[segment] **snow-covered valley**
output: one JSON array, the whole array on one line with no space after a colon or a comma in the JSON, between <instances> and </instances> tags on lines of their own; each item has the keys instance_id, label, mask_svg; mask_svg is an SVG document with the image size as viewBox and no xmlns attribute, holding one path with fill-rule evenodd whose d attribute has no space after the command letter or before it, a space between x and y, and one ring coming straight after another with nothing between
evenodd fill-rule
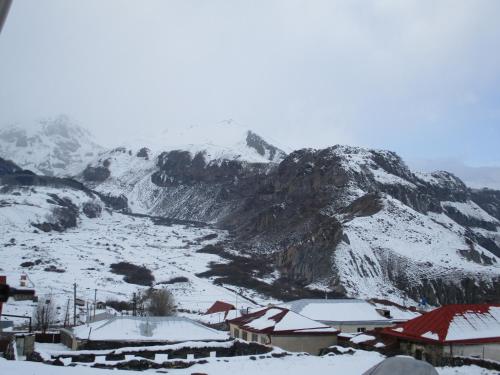
<instances>
[{"instance_id":1,"label":"snow-covered valley","mask_svg":"<svg viewBox=\"0 0 500 375\"><path fill-rule=\"evenodd\" d=\"M41 298L50 295L54 297L62 321L67 300L73 298L73 283L77 283L77 297L92 302L97 288L97 299L104 302L108 299L130 301L133 293L146 286L124 281L124 276L113 272L110 265L122 262L133 264L151 271L151 285L166 286L174 295L179 310L194 316L205 312L215 300L224 300L244 306L255 306L252 302L237 294L247 295L255 301L263 301L262 297L252 291L212 284L211 279L195 276L209 268L210 262L225 262L218 255L196 252L203 247L224 239L227 233L210 227L187 224L155 223L153 218L128 215L104 209L98 218L90 218L80 213L77 226L61 232L55 231L45 232L34 227L33 223L51 220L51 207L56 205L46 202L55 194L62 199L69 199L80 208L89 198L85 193L70 189L58 189L43 187L13 189L0 195L0 234L2 239L0 272L7 276L9 283L16 285L24 272L28 275L30 284ZM31 316L34 306L32 302L12 301L4 307L4 313Z\"/></svg>"}]
</instances>

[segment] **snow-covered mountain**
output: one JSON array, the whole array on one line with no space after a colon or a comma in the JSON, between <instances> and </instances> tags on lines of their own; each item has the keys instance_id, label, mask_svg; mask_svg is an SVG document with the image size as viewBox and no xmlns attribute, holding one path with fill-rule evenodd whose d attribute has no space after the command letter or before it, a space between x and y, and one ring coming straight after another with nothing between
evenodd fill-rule
<instances>
[{"instance_id":1,"label":"snow-covered mountain","mask_svg":"<svg viewBox=\"0 0 500 375\"><path fill-rule=\"evenodd\" d=\"M130 209L164 216L215 223L231 232L234 240L227 248L237 248L240 254L262 260L261 266L272 263L264 283L282 289L285 284L291 289L312 289L329 290L343 295L386 298L398 301L426 299L433 303L454 302L483 298L497 294L500 277L500 223L498 198L484 191L470 191L461 180L448 173L414 174L397 155L391 152L344 146L335 146L324 150L306 149L292 152L279 163L259 163L230 159L205 160L200 153L178 150L145 156L128 149L115 150L99 160L94 169L106 168L101 181L94 181L93 186L98 190L113 195L122 194L128 198ZM227 281L232 276L219 269L214 275ZM248 278L259 268L255 264L255 269L242 267ZM267 289L262 283L258 288Z\"/></svg>"},{"instance_id":2,"label":"snow-covered mountain","mask_svg":"<svg viewBox=\"0 0 500 375\"><path fill-rule=\"evenodd\" d=\"M94 141L94 139L88 131L72 122L67 116L62 115L51 119L43 120L27 126L15 125L0 128L0 157L13 160L22 168L31 170L38 174L58 176L71 176L79 172L104 149Z\"/></svg>"},{"instance_id":3,"label":"snow-covered mountain","mask_svg":"<svg viewBox=\"0 0 500 375\"><path fill-rule=\"evenodd\" d=\"M199 314L204 313L215 300L220 299L246 306L256 306L243 298L229 286L214 285L211 280L197 275L208 270L210 262L219 262L224 260L217 255L198 252L202 248L223 240L228 233L208 226L117 213L96 194L75 181L51 177L38 176L24 172L19 168L0 158L0 235L2 239L0 250L0 274L6 275L10 284L17 285L21 274L28 274L30 284L40 297L50 294L55 300L61 323L64 318L64 307L72 294L72 286L75 281L78 286L78 297L92 302L94 289L98 289L98 299L103 302L109 299L129 301L133 292L151 285L166 285L174 295L178 308L195 317ZM31 315L34 305L31 301L10 301L4 308L4 313L23 315ZM260 299L251 289L244 293L253 298ZM134 272L136 276L128 279Z\"/></svg>"},{"instance_id":4,"label":"snow-covered mountain","mask_svg":"<svg viewBox=\"0 0 500 375\"><path fill-rule=\"evenodd\" d=\"M139 138L123 146L101 153L79 176L79 180L105 194L117 197L125 197L131 210L140 213L164 216L184 217L193 220L213 221L221 215L218 209L227 209L214 203L214 198L221 193L219 183L226 177L231 180L238 175L244 176L255 171L255 173L268 170L286 158L286 152L271 144L255 133L229 121L225 121L209 127L190 126L183 130L165 131L153 139ZM200 185L191 192L191 199L189 203L179 201L189 213L181 215L176 211L174 195L179 194L186 194L187 184L179 188L165 189L164 185L168 184L172 177L165 174L165 170L175 169L177 164L177 178L174 185L180 182L180 174L188 182L192 182L196 179L212 180L213 186L209 188Z\"/></svg>"},{"instance_id":5,"label":"snow-covered mountain","mask_svg":"<svg viewBox=\"0 0 500 375\"><path fill-rule=\"evenodd\" d=\"M433 304L500 299L500 192L493 190L471 190L457 177L447 172L415 173L394 152L336 145L322 150L302 149L287 154L251 131L224 122L218 125L224 132L193 127L177 133L164 133L153 140L135 140L131 144L103 152L83 167L69 187L88 192L127 224L130 212L172 219L209 224L208 229L219 231L218 240L185 256L196 258L209 254L214 257L197 276L217 285L238 287L254 296L264 295L279 300L296 297L321 295L325 292L339 296L384 298L398 302L418 301L423 297ZM5 162L2 184L30 185L30 181L64 191L69 188L57 179L28 175ZM36 227L78 233L80 228L47 220ZM158 255L147 252L140 257L145 264ZM101 230L112 231L116 221L110 226L101 218ZM123 241L134 234L127 227L121 232ZM168 243L172 240L169 234L154 232ZM23 217L8 211L5 217ZM120 258L125 252L119 249L114 253ZM161 255L166 261L170 259L169 252ZM112 214L102 209L102 218ZM192 245L186 233L186 247ZM129 248L127 258L135 253ZM140 225L149 226L145 218ZM98 227L92 227L100 236Z\"/></svg>"}]
</instances>

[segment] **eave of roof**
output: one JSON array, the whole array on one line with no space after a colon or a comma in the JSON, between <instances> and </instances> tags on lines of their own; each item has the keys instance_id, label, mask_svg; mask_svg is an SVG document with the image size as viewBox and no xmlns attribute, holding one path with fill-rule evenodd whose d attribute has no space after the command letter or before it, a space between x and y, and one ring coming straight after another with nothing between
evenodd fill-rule
<instances>
[{"instance_id":1,"label":"eave of roof","mask_svg":"<svg viewBox=\"0 0 500 375\"><path fill-rule=\"evenodd\" d=\"M336 335L341 332L339 330L327 331L322 331L322 328L318 329L314 328L307 328L296 330L286 330L274 331L272 327L267 328L260 330L245 326L244 324L240 324L228 321L231 325L232 324L236 325L239 329L247 331L251 333L271 335L304 335L302 336L311 335Z\"/></svg>"},{"instance_id":2,"label":"eave of roof","mask_svg":"<svg viewBox=\"0 0 500 375\"><path fill-rule=\"evenodd\" d=\"M448 344L470 344L487 343L491 343L500 342L500 337L477 338L473 339L447 340L436 340L420 336L417 336L395 331L391 328L387 328L380 332L384 335L386 335L404 339L411 341L433 344L447 345Z\"/></svg>"}]
</instances>

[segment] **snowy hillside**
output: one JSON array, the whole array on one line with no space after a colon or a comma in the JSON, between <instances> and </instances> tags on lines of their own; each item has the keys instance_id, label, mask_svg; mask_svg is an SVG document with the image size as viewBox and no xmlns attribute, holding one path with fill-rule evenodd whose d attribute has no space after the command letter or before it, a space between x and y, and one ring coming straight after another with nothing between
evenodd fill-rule
<instances>
[{"instance_id":1,"label":"snowy hillside","mask_svg":"<svg viewBox=\"0 0 500 375\"><path fill-rule=\"evenodd\" d=\"M92 302L94 289L98 288L98 299L104 301L111 299L130 301L132 293L144 288L142 281L126 282L123 274L113 269L112 264L125 263L144 268L146 281L151 280L151 285L166 286L173 293L179 308L191 311L195 315L204 312L217 299L238 303L240 307L255 305L224 286L214 285L210 279L197 277L197 274L207 270L209 263L223 261L217 255L196 252L203 247L225 238L226 232L205 227L176 224L157 224L149 218L124 215L104 209L97 215L86 215L84 208L89 201L104 206L98 199L76 190L45 187L16 187L3 190L0 194L0 235L4 242L0 250L0 273L7 275L10 284L16 285L22 273L26 273L39 296L52 294L55 298L57 306L64 307L72 294L73 282L78 283L78 297ZM75 207L77 211L76 225L63 231L52 230L46 232L32 225L48 221L54 222L54 210L61 207L55 197ZM3 312L32 315L33 303L10 301ZM247 295L259 300L259 295L249 290L239 290Z\"/></svg>"},{"instance_id":2,"label":"snowy hillside","mask_svg":"<svg viewBox=\"0 0 500 375\"><path fill-rule=\"evenodd\" d=\"M500 277L500 258L478 245L473 248L467 243L465 229L454 222L444 214L436 214L424 215L404 205L396 199L386 196L383 200L383 209L372 216L357 217L344 224L344 236L334 255L335 266L338 271L341 282L350 295L368 298L376 296L404 302L408 296L401 292L401 288L408 284L407 293L411 295L411 286L421 285L423 281L453 279L459 273L461 277L477 278L488 285L494 277ZM418 300L418 295L411 296Z\"/></svg>"},{"instance_id":3,"label":"snowy hillside","mask_svg":"<svg viewBox=\"0 0 500 375\"><path fill-rule=\"evenodd\" d=\"M126 149L138 149L146 146L155 154L175 150L184 150L190 152L193 156L200 152L204 154L204 158L208 162L226 159L243 161L255 163L279 162L287 155L279 147L268 142L254 132L232 120L226 120L215 124L193 125L165 129L153 137L137 137L123 145Z\"/></svg>"},{"instance_id":4,"label":"snowy hillside","mask_svg":"<svg viewBox=\"0 0 500 375\"><path fill-rule=\"evenodd\" d=\"M59 176L71 176L78 173L104 149L96 144L89 132L74 123L66 116L60 116L55 118L41 121L27 126L21 125L13 125L0 128L0 157L14 161L21 167L40 174Z\"/></svg>"},{"instance_id":5,"label":"snowy hillside","mask_svg":"<svg viewBox=\"0 0 500 375\"><path fill-rule=\"evenodd\" d=\"M500 297L500 193L492 190L471 190L458 178L448 172L414 173L394 152L339 145L320 150L301 149L287 155L258 136L230 122L215 125L223 130L208 132L206 128L191 127L175 134L167 132L153 141L137 140L131 145L112 149L99 154L81 170L77 177L80 182L62 183L35 176L17 176L21 172L5 161L0 167L7 174L0 183L6 184L2 220L8 231L26 230L33 243L47 244L44 230L51 230L50 239L60 236L60 241L70 241L88 249L89 257L70 259L72 264L93 262L104 239L115 233L113 241L123 247L109 255L131 263L142 252L141 263L159 280L158 268L175 278L170 258L139 244L144 232L161 240L166 249L176 248L180 237L188 250L177 255L186 262L184 269L193 284L186 293L195 296L204 288L222 288L213 284L240 288L246 295L260 302L263 295L276 300L321 296L325 291L335 296L382 298L402 303L414 303L424 297L432 304L480 301ZM92 277L118 281L110 269L112 258L101 257L108 260L91 272ZM61 269L57 257L68 257L67 248L52 247L53 269ZM131 213L168 218L169 227L158 226L146 217L130 216ZM211 247L199 253L205 245L195 239L207 234L218 234ZM123 297L132 290L126 285L114 288ZM11 187L31 186L22 192L11 193ZM198 225L172 229L180 221ZM101 199L120 213L107 209ZM41 232L32 234L33 223ZM51 196L42 189L55 189ZM11 238L22 237L21 231ZM30 196L30 187L37 191ZM78 191L68 192L68 186Z\"/></svg>"},{"instance_id":6,"label":"snowy hillside","mask_svg":"<svg viewBox=\"0 0 500 375\"><path fill-rule=\"evenodd\" d=\"M164 184L173 177L162 171L164 166L181 163L187 158L190 162L189 166L179 166L187 173L196 168L192 175L199 177L203 174L208 176L227 173L223 169L250 169L253 164L265 170L280 162L286 155L283 151L270 144L253 132L230 121L220 123L210 127L191 126L181 130L172 131L166 130L159 136L153 139L138 138L124 146L107 151L96 157L78 178L85 183L100 192L114 196L125 196L132 212L171 216L175 209L175 196L179 194L178 189L164 189ZM208 220L215 219L222 214L211 206L214 193L209 188L205 197L203 191L193 191L191 196L196 205L184 217L194 220ZM217 211L213 214L204 215L196 214L194 211ZM212 182L217 183L217 175ZM179 201L183 206L185 202Z\"/></svg>"}]
</instances>

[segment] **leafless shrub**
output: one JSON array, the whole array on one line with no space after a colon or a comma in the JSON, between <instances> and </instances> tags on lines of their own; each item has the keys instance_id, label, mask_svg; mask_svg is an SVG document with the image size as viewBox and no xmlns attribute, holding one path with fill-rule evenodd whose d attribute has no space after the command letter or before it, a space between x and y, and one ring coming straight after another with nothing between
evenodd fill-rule
<instances>
[{"instance_id":1,"label":"leafless shrub","mask_svg":"<svg viewBox=\"0 0 500 375\"><path fill-rule=\"evenodd\" d=\"M55 323L57 319L57 313L55 303L52 295L47 295L41 298L40 298L34 312L33 317L35 328L37 330L41 330L44 334L49 328L49 327Z\"/></svg>"}]
</instances>

